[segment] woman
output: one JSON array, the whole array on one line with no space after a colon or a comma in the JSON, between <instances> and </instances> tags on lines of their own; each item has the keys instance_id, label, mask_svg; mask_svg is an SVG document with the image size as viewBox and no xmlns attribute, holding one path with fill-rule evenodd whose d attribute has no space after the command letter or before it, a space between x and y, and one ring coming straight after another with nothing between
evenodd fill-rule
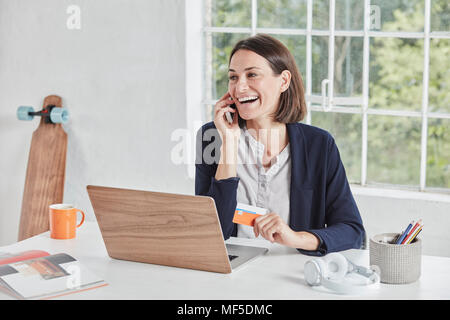
<instances>
[{"instance_id":1,"label":"woman","mask_svg":"<svg viewBox=\"0 0 450 320\"><path fill-rule=\"evenodd\" d=\"M197 149L195 194L214 197L225 240L231 236L250 237L259 237L298 249L301 253L320 256L331 252L361 247L364 236L364 230L359 212L351 193L339 152L332 136L322 129L299 123L306 113L302 80L294 59L288 49L279 41L267 35L260 34L238 42L230 54L228 91L216 104L214 110L214 121L206 124L199 131L197 137ZM258 217L255 221L253 228L232 223L237 202L269 209L269 213ZM232 122L227 121L227 113L232 115Z\"/></svg>"}]
</instances>

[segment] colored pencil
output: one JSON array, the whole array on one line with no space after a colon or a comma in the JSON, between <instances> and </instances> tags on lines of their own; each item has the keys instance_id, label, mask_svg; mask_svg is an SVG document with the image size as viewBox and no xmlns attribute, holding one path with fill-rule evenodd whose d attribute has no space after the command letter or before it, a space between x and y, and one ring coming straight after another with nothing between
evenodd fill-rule
<instances>
[{"instance_id":1,"label":"colored pencil","mask_svg":"<svg viewBox=\"0 0 450 320\"><path fill-rule=\"evenodd\" d=\"M401 244L405 244L408 243L408 239L409 241L411 237L412 237L414 233L421 223L421 221L423 220L419 219L412 229L409 232L406 237L402 240Z\"/></svg>"},{"instance_id":2,"label":"colored pencil","mask_svg":"<svg viewBox=\"0 0 450 320\"><path fill-rule=\"evenodd\" d=\"M417 236L422 230L423 224L415 233L411 239L406 243L409 244L417 237Z\"/></svg>"},{"instance_id":3,"label":"colored pencil","mask_svg":"<svg viewBox=\"0 0 450 320\"><path fill-rule=\"evenodd\" d=\"M397 241L396 244L401 244L404 239L408 233L412 226L414 222L415 221L411 221L411 222L406 229L402 235Z\"/></svg>"}]
</instances>

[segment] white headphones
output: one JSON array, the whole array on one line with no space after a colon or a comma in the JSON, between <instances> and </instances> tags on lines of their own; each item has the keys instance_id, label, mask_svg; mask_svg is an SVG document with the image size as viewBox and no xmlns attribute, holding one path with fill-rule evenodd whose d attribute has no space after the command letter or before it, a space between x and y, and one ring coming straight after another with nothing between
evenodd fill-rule
<instances>
[{"instance_id":1,"label":"white headphones","mask_svg":"<svg viewBox=\"0 0 450 320\"><path fill-rule=\"evenodd\" d=\"M370 286L371 287L379 283L380 279L379 275L374 270L356 265L350 261L340 253L330 253L323 257L310 260L305 263L304 268L304 276L307 283L311 286L318 286L322 285L326 288L341 294L359 294ZM352 284L346 279L347 275L353 273L361 276L364 281L360 281L356 283L352 280Z\"/></svg>"}]
</instances>

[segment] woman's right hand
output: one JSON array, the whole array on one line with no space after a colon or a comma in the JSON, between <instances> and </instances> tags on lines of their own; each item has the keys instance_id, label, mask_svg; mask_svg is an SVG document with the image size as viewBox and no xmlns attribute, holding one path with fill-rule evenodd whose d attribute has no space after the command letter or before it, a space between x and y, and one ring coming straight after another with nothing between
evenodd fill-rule
<instances>
[{"instance_id":1,"label":"woman's right hand","mask_svg":"<svg viewBox=\"0 0 450 320\"><path fill-rule=\"evenodd\" d=\"M238 122L237 110L230 107L234 102L229 92L222 96L215 105L214 110L214 123L221 137L222 141L224 141L224 138L235 138L239 137L240 133L240 128ZM230 124L226 118L225 113L230 111L233 116L233 122Z\"/></svg>"},{"instance_id":2,"label":"woman's right hand","mask_svg":"<svg viewBox=\"0 0 450 320\"><path fill-rule=\"evenodd\" d=\"M229 98L232 96L227 92L216 104L214 110L214 123L222 140L220 158L215 177L218 180L226 179L232 177L236 177L236 170L238 149L238 145L240 134L240 129L238 121L237 111L229 106L235 102ZM225 116L225 112L231 112L233 115L233 122L230 124Z\"/></svg>"}]
</instances>

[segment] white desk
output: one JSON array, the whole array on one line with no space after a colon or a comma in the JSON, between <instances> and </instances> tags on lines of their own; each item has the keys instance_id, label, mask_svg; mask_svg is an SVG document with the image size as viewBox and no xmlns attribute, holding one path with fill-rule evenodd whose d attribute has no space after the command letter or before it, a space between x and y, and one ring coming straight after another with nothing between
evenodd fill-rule
<instances>
[{"instance_id":1,"label":"white desk","mask_svg":"<svg viewBox=\"0 0 450 320\"><path fill-rule=\"evenodd\" d=\"M57 299L171 299L175 300L202 299L224 300L237 299L265 299L269 300L288 299L450 299L450 258L429 256L423 256L421 278L414 283L405 285L394 285L380 284L379 288L357 296L353 296L333 294L313 289L304 282L303 267L306 260L313 258L299 253L295 250L265 241L235 238L226 241L230 243L257 245L269 247L269 253L245 265L231 274L222 274L111 259L107 254L98 226L96 222L87 222L77 230L77 238L69 240L52 240L47 232L8 246L0 247L0 252L17 252L34 249L44 250L52 254L63 252L70 254L92 271L104 279L109 285L104 287L60 297ZM369 266L369 250L349 250L342 253L356 263ZM0 292L0 299L12 299L7 295Z\"/></svg>"}]
</instances>

